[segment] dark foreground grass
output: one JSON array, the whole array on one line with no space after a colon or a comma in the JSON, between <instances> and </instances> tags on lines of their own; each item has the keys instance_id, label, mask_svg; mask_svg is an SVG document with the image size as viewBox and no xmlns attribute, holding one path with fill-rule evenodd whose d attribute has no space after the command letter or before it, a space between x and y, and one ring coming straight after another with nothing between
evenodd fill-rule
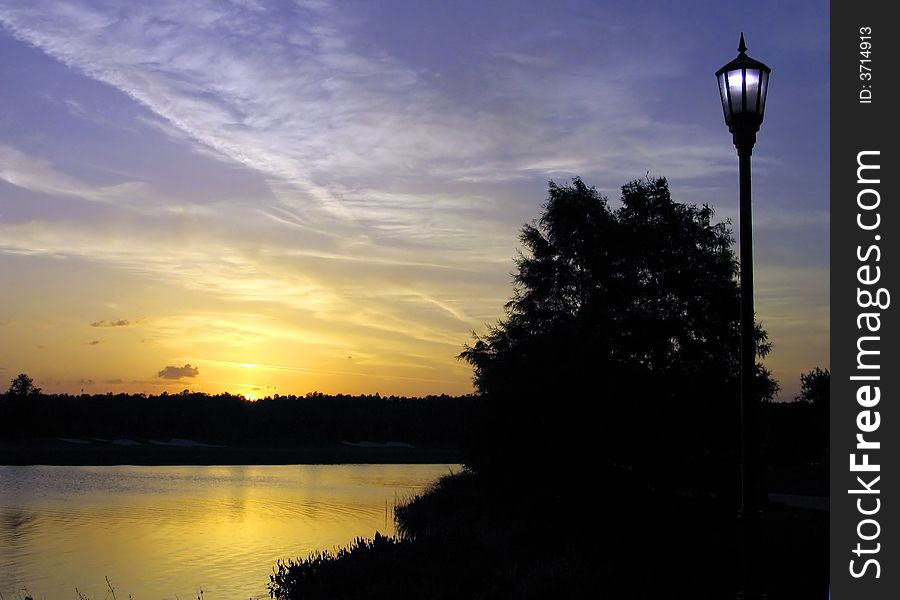
<instances>
[{"instance_id":1,"label":"dark foreground grass","mask_svg":"<svg viewBox=\"0 0 900 600\"><path fill-rule=\"evenodd\" d=\"M470 472L444 477L432 490L395 510L400 533L396 539L376 534L375 540L359 540L335 553L322 553L278 566L270 584L271 597L282 600L355 599L414 599L661 598L723 598L732 595L737 558L735 543L735 511L730 502L652 491L625 474L607 474L582 490L548 490L539 488L497 486ZM827 514L774 507L768 516L767 587L772 599L824 598L827 590Z\"/></svg>"}]
</instances>

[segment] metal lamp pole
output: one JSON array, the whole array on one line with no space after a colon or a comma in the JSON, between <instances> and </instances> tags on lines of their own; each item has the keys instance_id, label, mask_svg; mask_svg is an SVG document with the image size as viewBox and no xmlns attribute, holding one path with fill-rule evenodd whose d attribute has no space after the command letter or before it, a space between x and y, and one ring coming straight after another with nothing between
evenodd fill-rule
<instances>
[{"instance_id":1,"label":"metal lamp pole","mask_svg":"<svg viewBox=\"0 0 900 600\"><path fill-rule=\"evenodd\" d=\"M741 33L738 57L716 72L726 121L739 157L740 203L740 245L741 341L740 376L741 388L741 505L738 518L741 553L739 599L762 599L766 597L761 580L763 502L761 498L759 448L759 394L754 385L756 370L756 346L753 289L753 263L751 189L751 156L757 133L763 120L770 68L746 55L746 46Z\"/></svg>"}]
</instances>

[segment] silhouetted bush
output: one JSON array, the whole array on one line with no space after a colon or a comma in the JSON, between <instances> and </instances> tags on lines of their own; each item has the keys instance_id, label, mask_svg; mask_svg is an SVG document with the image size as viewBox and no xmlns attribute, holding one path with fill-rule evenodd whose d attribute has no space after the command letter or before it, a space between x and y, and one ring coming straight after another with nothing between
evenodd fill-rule
<instances>
[{"instance_id":1,"label":"silhouetted bush","mask_svg":"<svg viewBox=\"0 0 900 600\"><path fill-rule=\"evenodd\" d=\"M731 487L732 465L737 463L739 418L740 294L729 223L714 222L712 208L674 202L665 178L638 180L622 186L621 207L613 209L603 195L576 178L569 186L550 183L547 203L538 221L523 226L519 240L523 244L505 317L459 355L473 366L476 388L485 397L479 435L466 463L495 477L523 478L536 469L562 482L575 476L594 460L636 468L659 485L724 490ZM763 365L758 363L757 394L770 399L779 388ZM756 327L758 354L764 357L771 347L764 329Z\"/></svg>"}]
</instances>

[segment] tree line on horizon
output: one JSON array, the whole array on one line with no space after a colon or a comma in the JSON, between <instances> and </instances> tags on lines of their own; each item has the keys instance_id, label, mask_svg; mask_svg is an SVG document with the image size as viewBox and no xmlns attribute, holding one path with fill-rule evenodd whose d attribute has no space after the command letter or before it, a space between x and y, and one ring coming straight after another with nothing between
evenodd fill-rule
<instances>
[{"instance_id":1,"label":"tree line on horizon","mask_svg":"<svg viewBox=\"0 0 900 600\"><path fill-rule=\"evenodd\" d=\"M479 416L479 397L438 395L419 397L368 395L329 395L313 391L303 396L276 395L250 401L239 395L224 393L213 395L186 390L173 394L166 392L156 395L115 393L93 394L44 394L24 372L12 380L5 394L0 394L0 439L15 440L62 437L91 437L109 439L128 437L148 439L195 438L220 441L299 440L314 442L344 440L383 440L449 444L464 449L470 462L475 462L478 448L483 442L473 438L472 420ZM801 376L801 392L792 403L775 403L765 408L765 445L774 460L791 460L799 455L812 456L827 444L827 427L810 426L822 418L827 421L830 373L818 367Z\"/></svg>"},{"instance_id":2,"label":"tree line on horizon","mask_svg":"<svg viewBox=\"0 0 900 600\"><path fill-rule=\"evenodd\" d=\"M134 394L44 394L23 374L15 379L6 394L0 395L0 439L15 440L64 437L113 439L128 438L163 440L177 438L232 442L287 441L312 443L367 440L458 445L465 437L473 402L473 396L434 395L419 397L309 393L303 396L277 395L250 401L241 396L227 393L213 395L185 390L176 394L162 393L158 395Z\"/></svg>"}]
</instances>

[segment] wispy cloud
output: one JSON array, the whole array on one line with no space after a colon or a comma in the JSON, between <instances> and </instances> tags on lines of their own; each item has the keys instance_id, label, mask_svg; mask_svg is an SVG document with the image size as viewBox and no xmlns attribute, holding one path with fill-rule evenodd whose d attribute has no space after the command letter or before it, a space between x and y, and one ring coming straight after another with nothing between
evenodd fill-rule
<instances>
[{"instance_id":1,"label":"wispy cloud","mask_svg":"<svg viewBox=\"0 0 900 600\"><path fill-rule=\"evenodd\" d=\"M413 207L447 194L453 182L485 183L597 170L634 175L634 164L691 178L722 169L727 164L704 130L648 119L643 89L662 77L673 77L682 67L672 54L645 60L636 55L619 64L604 62L561 65L554 47L568 36L565 30L547 29L538 52L495 41L474 49L464 85L479 86L479 94L464 98L443 86L438 73L362 42L357 21L339 5L302 3L261 9L237 4L164 2L131 6L126 11L75 2L49 10L39 2L19 2L0 10L0 20L15 34L70 65L125 92L190 138L275 180L288 183L292 192L280 197L285 206L306 212L320 210L339 219L386 227L405 225L437 235L445 234ZM443 204L442 215L466 215L479 201L455 191L456 206ZM565 115L559 115L559 98L566 98Z\"/></svg>"},{"instance_id":2,"label":"wispy cloud","mask_svg":"<svg viewBox=\"0 0 900 600\"><path fill-rule=\"evenodd\" d=\"M35 192L61 196L75 197L86 200L104 203L118 202L125 203L143 195L144 187L141 183L130 182L109 186L89 186L54 169L49 161L29 155L11 146L0 144L0 179L19 187Z\"/></svg>"}]
</instances>

